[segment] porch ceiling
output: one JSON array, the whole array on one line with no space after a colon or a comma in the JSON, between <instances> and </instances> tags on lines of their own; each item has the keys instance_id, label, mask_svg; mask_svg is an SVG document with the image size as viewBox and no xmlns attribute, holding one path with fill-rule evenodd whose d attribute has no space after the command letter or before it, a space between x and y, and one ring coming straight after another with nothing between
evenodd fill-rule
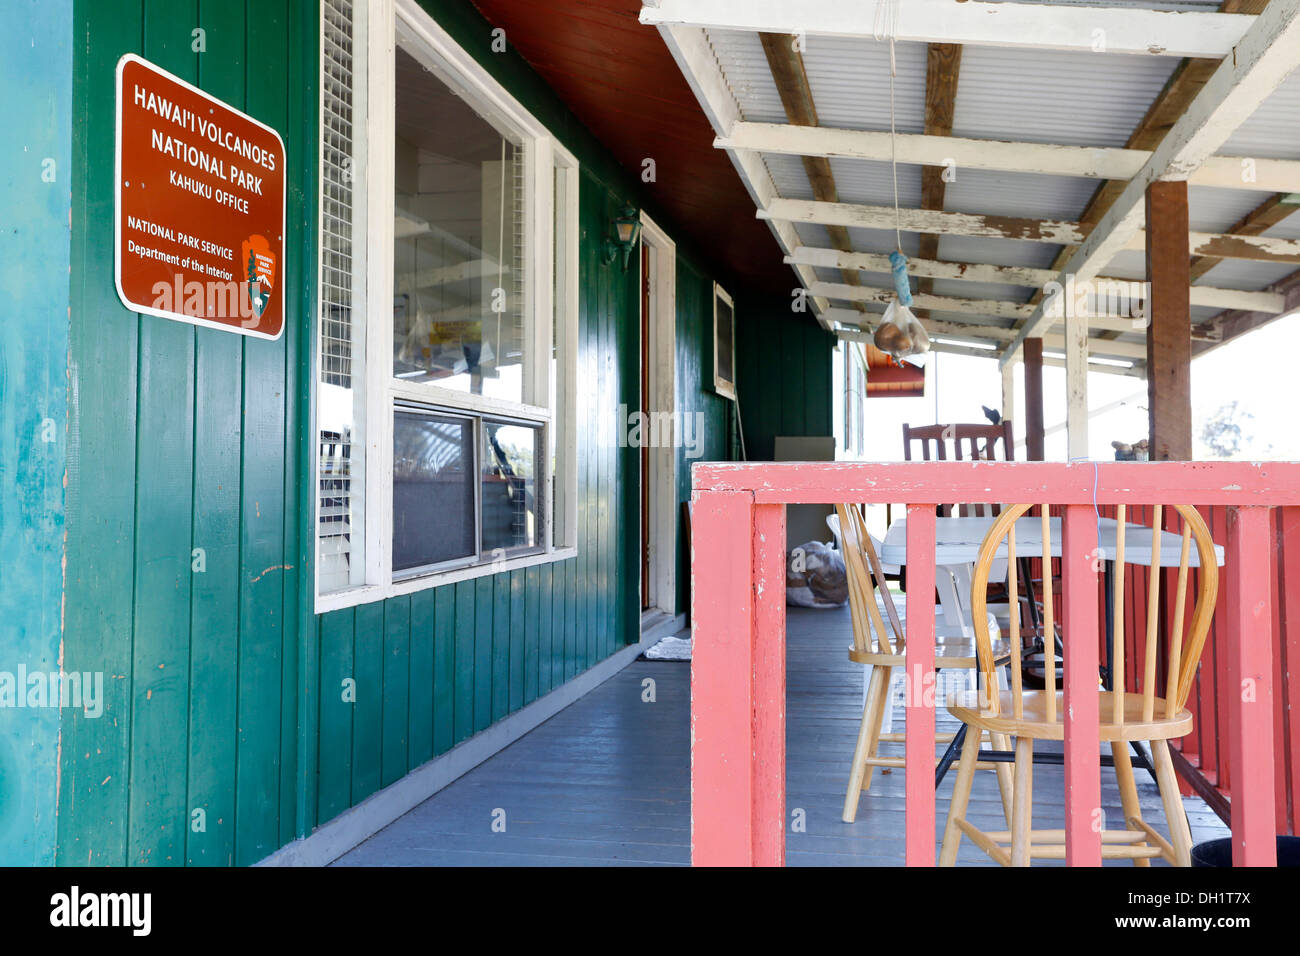
<instances>
[{"instance_id":1,"label":"porch ceiling","mask_svg":"<svg viewBox=\"0 0 1300 956\"><path fill-rule=\"evenodd\" d=\"M943 329L939 349L995 348L1004 361L1014 358L1026 332L1058 338L1062 328L1040 314L1043 283L1066 274L1145 280L1141 191L1151 179L1188 178L1193 258L1192 318L1198 352L1300 305L1300 217L1286 195L1300 192L1300 73L1290 73L1300 56L1294 0L1258 0L1122 3L1117 0L1034 0L1012 3L904 0L895 57L896 128L910 140L899 147L898 203L917 218L902 234L902 250L915 261L1029 267L1030 273L920 277L915 291L935 297L928 318ZM716 131L718 151L730 155L827 328L866 327L884 305L864 300L891 286L887 272L855 254L886 254L894 248L888 43L872 38L877 5L811 0L798 6L767 0L646 0L640 19L658 26ZM1144 375L1145 335L1110 322L1093 325L1088 350L1114 370ZM1168 44L1167 49L1094 52L1086 25L1104 23L1103 42L1132 45L1145 27ZM961 27L962 17L974 7L1015 18L1013 36L980 37L980 26ZM1269 249L1233 250L1234 258L1216 258L1227 234L1291 241ZM1224 52L1245 59L1253 48L1262 66L1219 71ZM773 57L775 35L783 47L804 27L790 74L788 51ZM785 84L773 78L806 75L802 105ZM1042 223L1044 238L1024 240L1025 223ZM1214 55L1193 60L1163 54L1187 49ZM951 213L983 216L972 229ZM1168 21L1149 19L1153 11L1180 11ZM916 14L924 4L935 18L928 22ZM1256 175L1241 174L1244 159Z\"/></svg>"},{"instance_id":2,"label":"porch ceiling","mask_svg":"<svg viewBox=\"0 0 1300 956\"><path fill-rule=\"evenodd\" d=\"M755 219L753 203L725 153L713 148L714 132L656 30L638 23L640 0L472 0L484 17L506 31L507 40L629 172L640 179L645 158L655 160L656 179L645 185L666 217L665 228L676 227L704 254L746 286L746 291L757 290L788 297L792 282L766 224Z\"/></svg>"}]
</instances>

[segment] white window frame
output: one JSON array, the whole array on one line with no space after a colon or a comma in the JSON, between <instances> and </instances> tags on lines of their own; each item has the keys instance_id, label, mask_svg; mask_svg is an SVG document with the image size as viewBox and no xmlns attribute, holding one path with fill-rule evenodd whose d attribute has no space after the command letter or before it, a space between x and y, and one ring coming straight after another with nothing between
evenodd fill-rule
<instances>
[{"instance_id":1,"label":"white window frame","mask_svg":"<svg viewBox=\"0 0 1300 956\"><path fill-rule=\"evenodd\" d=\"M364 384L366 478L362 498L365 534L365 584L321 594L317 579L314 611L322 613L486 575L571 558L577 555L576 350L578 327L578 215L579 163L573 155L413 0L355 0L358 17L364 8L366 57L364 89L369 102L387 107L365 110L365 181L358 181L353 194L364 193L366 264L363 316L366 351ZM549 396L553 322L556 326L557 364L565 387L556 390L556 406L514 403L425 383L405 383L392 375L393 236L395 59L399 35L402 47L466 100L488 122L522 141L530 181L524 219L529 259L524 285L524 321L533 338L531 358L524 370L526 396ZM394 577L392 568L394 409L399 400L477 417L527 419L543 425L544 459L538 467L538 550L499 560ZM565 207L555 223L554 196L556 175L563 179ZM555 268L553 234L557 227L563 233L563 261ZM563 420L564 448L556 448L556 429ZM313 530L319 532L319 495L315 496ZM552 505L558 505L561 528L552 521ZM319 446L317 441L315 468L319 474ZM477 449L482 424L475 424Z\"/></svg>"},{"instance_id":2,"label":"white window frame","mask_svg":"<svg viewBox=\"0 0 1300 956\"><path fill-rule=\"evenodd\" d=\"M713 388L716 393L732 401L736 401L737 352L736 345L736 318L733 297L723 289L716 281L713 285L713 301L712 305L713 321ZM731 336L732 378L728 380L721 377L719 369L718 326L718 310L717 305L719 298L727 303L731 311Z\"/></svg>"}]
</instances>

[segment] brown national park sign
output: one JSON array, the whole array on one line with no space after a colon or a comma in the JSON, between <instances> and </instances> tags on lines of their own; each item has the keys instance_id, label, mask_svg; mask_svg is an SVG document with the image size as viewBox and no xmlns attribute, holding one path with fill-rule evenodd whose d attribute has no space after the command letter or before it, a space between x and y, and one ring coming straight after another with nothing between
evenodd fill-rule
<instances>
[{"instance_id":1,"label":"brown national park sign","mask_svg":"<svg viewBox=\"0 0 1300 956\"><path fill-rule=\"evenodd\" d=\"M269 339L279 338L284 324L285 149L277 132L131 53L117 65L116 201L115 205L116 285L122 302L135 311Z\"/></svg>"}]
</instances>

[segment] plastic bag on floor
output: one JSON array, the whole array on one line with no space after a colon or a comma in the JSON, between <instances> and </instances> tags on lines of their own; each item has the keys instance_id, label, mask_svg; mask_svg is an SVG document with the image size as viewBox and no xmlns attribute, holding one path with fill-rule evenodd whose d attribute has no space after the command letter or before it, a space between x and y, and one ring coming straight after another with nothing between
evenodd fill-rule
<instances>
[{"instance_id":1,"label":"plastic bag on floor","mask_svg":"<svg viewBox=\"0 0 1300 956\"><path fill-rule=\"evenodd\" d=\"M791 550L787 555L787 575L786 579L787 605L815 608L843 607L848 601L848 583L843 556L828 545L817 541L810 541Z\"/></svg>"}]
</instances>

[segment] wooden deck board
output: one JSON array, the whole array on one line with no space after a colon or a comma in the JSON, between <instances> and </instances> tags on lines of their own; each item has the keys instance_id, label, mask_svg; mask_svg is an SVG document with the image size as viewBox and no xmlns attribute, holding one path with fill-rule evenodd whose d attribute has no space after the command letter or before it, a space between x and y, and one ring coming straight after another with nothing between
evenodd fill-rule
<instances>
[{"instance_id":1,"label":"wooden deck board","mask_svg":"<svg viewBox=\"0 0 1300 956\"><path fill-rule=\"evenodd\" d=\"M685 865L689 863L689 667L681 663L638 661L341 858L337 865L431 866L436 865ZM861 707L862 670L846 658L850 627L847 612L792 609L788 609L787 807L804 811L805 831L787 833L787 862L793 866L901 866L904 846L904 773L876 773L871 791L864 794L856 823L843 824L840 813ZM1039 766L1035 773L1034 825L1056 828L1063 826L1063 767ZM983 771L977 776L969 810L972 821L987 829L1005 829L994 775ZM1227 829L1198 798L1186 800L1194 842L1227 835ZM1160 831L1165 830L1160 798L1150 777L1138 770L1141 805ZM1116 825L1122 812L1113 773L1102 771L1102 796L1107 818ZM994 865L966 840L958 861L964 865ZM942 834L952 776L939 792L936 832ZM642 702L644 679L655 680L655 703ZM504 833L492 830L496 810L504 810ZM952 731L956 723L940 710L939 729ZM903 730L901 707L895 709L894 730ZM884 752L902 754L902 744L884 744Z\"/></svg>"}]
</instances>

